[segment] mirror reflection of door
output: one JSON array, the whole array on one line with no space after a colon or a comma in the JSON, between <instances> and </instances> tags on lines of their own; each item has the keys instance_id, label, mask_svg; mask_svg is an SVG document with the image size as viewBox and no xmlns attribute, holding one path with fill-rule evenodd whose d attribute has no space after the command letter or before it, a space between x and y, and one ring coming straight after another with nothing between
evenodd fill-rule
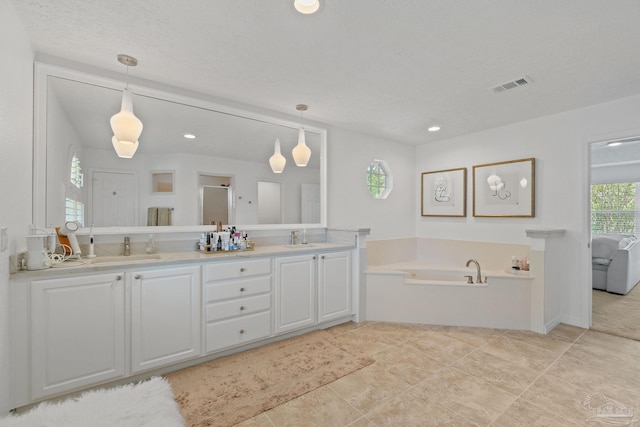
<instances>
[{"instance_id":1,"label":"mirror reflection of door","mask_svg":"<svg viewBox=\"0 0 640 427\"><path fill-rule=\"evenodd\" d=\"M137 226L137 177L135 173L126 172L102 171L93 171L92 175L91 190L91 206L90 215L88 223L97 226L103 227L114 226Z\"/></svg>"},{"instance_id":2,"label":"mirror reflection of door","mask_svg":"<svg viewBox=\"0 0 640 427\"><path fill-rule=\"evenodd\" d=\"M272 182L258 181L258 224L279 224L283 223L282 212L281 183Z\"/></svg>"},{"instance_id":3,"label":"mirror reflection of door","mask_svg":"<svg viewBox=\"0 0 640 427\"><path fill-rule=\"evenodd\" d=\"M231 183L233 177L216 175L199 174L198 178L200 190L199 211L200 215L199 222L200 225L214 225L220 222L225 225L233 224L234 220L232 188Z\"/></svg>"},{"instance_id":4,"label":"mirror reflection of door","mask_svg":"<svg viewBox=\"0 0 640 427\"><path fill-rule=\"evenodd\" d=\"M320 203L321 199L320 192L320 184L301 184L301 211L302 215L301 222L304 224L320 223Z\"/></svg>"}]
</instances>

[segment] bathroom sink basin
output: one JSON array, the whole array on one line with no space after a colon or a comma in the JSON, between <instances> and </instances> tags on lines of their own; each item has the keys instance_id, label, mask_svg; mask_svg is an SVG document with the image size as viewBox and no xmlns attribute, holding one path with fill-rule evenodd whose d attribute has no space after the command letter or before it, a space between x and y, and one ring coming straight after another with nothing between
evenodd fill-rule
<instances>
[{"instance_id":1,"label":"bathroom sink basin","mask_svg":"<svg viewBox=\"0 0 640 427\"><path fill-rule=\"evenodd\" d=\"M157 260L161 259L160 254L138 254L140 255L120 256L114 256L98 257L90 260L90 264L109 263L117 263L115 262L123 263L135 261L153 260Z\"/></svg>"}]
</instances>

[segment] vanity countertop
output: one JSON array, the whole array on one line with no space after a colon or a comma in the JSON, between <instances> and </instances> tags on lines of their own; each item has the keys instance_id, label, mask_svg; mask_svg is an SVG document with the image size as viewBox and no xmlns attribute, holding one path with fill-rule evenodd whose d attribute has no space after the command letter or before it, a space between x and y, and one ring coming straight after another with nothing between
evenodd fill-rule
<instances>
[{"instance_id":1,"label":"vanity countertop","mask_svg":"<svg viewBox=\"0 0 640 427\"><path fill-rule=\"evenodd\" d=\"M94 258L83 258L79 260L69 260L46 269L30 271L24 270L11 274L12 278L52 278L65 276L71 274L100 272L126 268L156 266L170 264L183 264L240 259L257 257L293 255L334 250L345 250L352 249L356 246L342 243L325 242L317 243L308 244L259 246L251 250L207 253L198 251L164 252L149 254L132 254L128 256L101 256Z\"/></svg>"}]
</instances>

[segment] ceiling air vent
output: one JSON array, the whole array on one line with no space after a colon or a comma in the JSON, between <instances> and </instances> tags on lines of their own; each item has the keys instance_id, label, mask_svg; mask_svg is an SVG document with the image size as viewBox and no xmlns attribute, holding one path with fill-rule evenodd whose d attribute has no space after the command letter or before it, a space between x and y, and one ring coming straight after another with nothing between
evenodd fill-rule
<instances>
[{"instance_id":1,"label":"ceiling air vent","mask_svg":"<svg viewBox=\"0 0 640 427\"><path fill-rule=\"evenodd\" d=\"M490 89L495 93L499 93L522 86L526 85L532 82L531 78L525 76L518 79L501 84Z\"/></svg>"}]
</instances>

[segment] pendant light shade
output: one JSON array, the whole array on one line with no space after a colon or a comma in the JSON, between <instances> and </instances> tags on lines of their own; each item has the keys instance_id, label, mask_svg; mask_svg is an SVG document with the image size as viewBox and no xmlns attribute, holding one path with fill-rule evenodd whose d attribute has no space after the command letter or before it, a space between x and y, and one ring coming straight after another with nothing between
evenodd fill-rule
<instances>
[{"instance_id":1,"label":"pendant light shade","mask_svg":"<svg viewBox=\"0 0 640 427\"><path fill-rule=\"evenodd\" d=\"M302 124L302 120L303 112L307 110L308 106L304 104L297 104L296 109L300 111L301 117L301 124L298 133L298 143L292 151L292 155L297 166L300 167L305 167L308 163L311 155L311 151L306 144L305 137L305 132Z\"/></svg>"},{"instance_id":2,"label":"pendant light shade","mask_svg":"<svg viewBox=\"0 0 640 427\"><path fill-rule=\"evenodd\" d=\"M122 104L120 112L111 117L110 122L114 135L111 141L118 156L124 158L132 158L138 147L138 139L143 129L143 123L133 114L132 95L130 89L125 88L123 94Z\"/></svg>"},{"instance_id":3,"label":"pendant light shade","mask_svg":"<svg viewBox=\"0 0 640 427\"><path fill-rule=\"evenodd\" d=\"M298 134L298 143L292 151L292 155L297 166L300 167L304 167L308 164L311 154L310 148L306 145L304 128L300 127Z\"/></svg>"},{"instance_id":4,"label":"pendant light shade","mask_svg":"<svg viewBox=\"0 0 640 427\"><path fill-rule=\"evenodd\" d=\"M114 134L112 138L112 144L118 156L122 158L132 158L137 150L139 144L138 140L143 129L143 123L133 114L132 92L128 87L128 81L123 93L121 111L111 117L110 124ZM127 67L127 80L128 78L128 70L129 66L136 66L138 62L136 59L128 55L120 54L117 58L119 62Z\"/></svg>"},{"instance_id":5,"label":"pendant light shade","mask_svg":"<svg viewBox=\"0 0 640 427\"><path fill-rule=\"evenodd\" d=\"M297 11L303 14L312 14L318 11L320 5L318 0L294 0L294 6Z\"/></svg>"},{"instance_id":6,"label":"pendant light shade","mask_svg":"<svg viewBox=\"0 0 640 427\"><path fill-rule=\"evenodd\" d=\"M286 163L286 159L281 153L280 146L280 142L277 138L275 142L274 154L270 157L269 162L273 173L282 173L285 167Z\"/></svg>"}]
</instances>

